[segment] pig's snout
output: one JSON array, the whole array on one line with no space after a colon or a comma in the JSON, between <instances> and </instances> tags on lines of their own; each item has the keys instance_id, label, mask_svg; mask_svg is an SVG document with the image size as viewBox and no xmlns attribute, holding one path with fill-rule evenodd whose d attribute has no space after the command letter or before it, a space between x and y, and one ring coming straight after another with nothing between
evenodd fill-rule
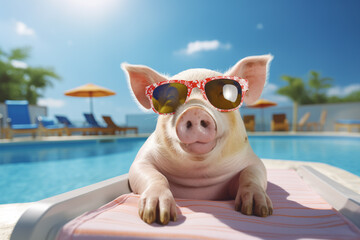
<instances>
[{"instance_id":1,"label":"pig's snout","mask_svg":"<svg viewBox=\"0 0 360 240\"><path fill-rule=\"evenodd\" d=\"M177 121L176 126L176 132L178 137L181 142L181 145L184 150L190 153L197 154L204 154L209 152L215 147L216 143L216 135L217 129L216 124L214 120L210 114L203 109L199 107L193 107L188 109L181 115Z\"/></svg>"}]
</instances>

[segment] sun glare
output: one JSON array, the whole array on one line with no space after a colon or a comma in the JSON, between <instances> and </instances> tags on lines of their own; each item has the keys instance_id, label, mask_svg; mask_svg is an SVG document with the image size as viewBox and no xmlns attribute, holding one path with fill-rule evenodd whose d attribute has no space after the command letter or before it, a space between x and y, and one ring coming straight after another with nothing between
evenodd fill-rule
<instances>
[{"instance_id":1,"label":"sun glare","mask_svg":"<svg viewBox=\"0 0 360 240\"><path fill-rule=\"evenodd\" d=\"M115 1L111 0L72 0L68 1L70 5L76 9L88 12L89 13L103 11L108 8L110 8L110 5Z\"/></svg>"},{"instance_id":2,"label":"sun glare","mask_svg":"<svg viewBox=\"0 0 360 240\"><path fill-rule=\"evenodd\" d=\"M110 0L63 0L61 1L57 1L57 4L61 5L63 9L67 12L66 13L71 15L83 18L83 17L96 18L100 18L104 17L108 14L109 14L111 10L115 9L119 4L123 2L124 1Z\"/></svg>"}]
</instances>

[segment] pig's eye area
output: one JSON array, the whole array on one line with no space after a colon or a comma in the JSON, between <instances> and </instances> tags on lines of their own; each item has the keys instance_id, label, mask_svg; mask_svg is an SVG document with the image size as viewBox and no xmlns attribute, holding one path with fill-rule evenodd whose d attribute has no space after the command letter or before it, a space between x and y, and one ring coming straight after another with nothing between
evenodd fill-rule
<instances>
[{"instance_id":1,"label":"pig's eye area","mask_svg":"<svg viewBox=\"0 0 360 240\"><path fill-rule=\"evenodd\" d=\"M177 108L181 105L185 103L187 96L188 89L186 88L188 87L183 84L179 83L167 83L159 86L154 89L152 97L152 102L154 107L156 111L162 114L166 114L175 112Z\"/></svg>"},{"instance_id":2,"label":"pig's eye area","mask_svg":"<svg viewBox=\"0 0 360 240\"><path fill-rule=\"evenodd\" d=\"M218 109L227 110L233 109L239 106L241 102L242 94L242 90L240 84L236 81L229 79L217 79L208 82L205 86L205 92L208 99L211 104Z\"/></svg>"}]
</instances>

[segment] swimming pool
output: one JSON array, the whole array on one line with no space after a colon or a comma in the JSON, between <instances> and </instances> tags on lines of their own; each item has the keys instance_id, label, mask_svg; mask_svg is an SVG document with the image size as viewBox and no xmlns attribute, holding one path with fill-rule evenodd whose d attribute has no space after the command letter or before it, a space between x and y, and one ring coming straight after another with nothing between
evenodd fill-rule
<instances>
[{"instance_id":1,"label":"swimming pool","mask_svg":"<svg viewBox=\"0 0 360 240\"><path fill-rule=\"evenodd\" d=\"M15 203L36 201L123 174L127 173L133 160L146 138L119 138L117 139L76 141L0 144L0 204L9 203ZM341 168L360 176L360 166L359 162L360 150L360 138L340 137L277 136L250 136L249 140L256 154L262 158L322 162Z\"/></svg>"}]
</instances>

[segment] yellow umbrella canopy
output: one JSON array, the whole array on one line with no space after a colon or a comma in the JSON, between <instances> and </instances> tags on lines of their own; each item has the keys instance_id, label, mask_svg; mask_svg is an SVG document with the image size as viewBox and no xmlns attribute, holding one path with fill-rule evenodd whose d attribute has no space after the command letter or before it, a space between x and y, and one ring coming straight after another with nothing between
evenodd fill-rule
<instances>
[{"instance_id":1,"label":"yellow umbrella canopy","mask_svg":"<svg viewBox=\"0 0 360 240\"><path fill-rule=\"evenodd\" d=\"M93 105L92 98L95 97L102 97L109 96L117 94L116 93L106 88L98 86L94 84L89 83L67 91L65 93L66 96L83 97L90 97L90 110L92 114L93 112Z\"/></svg>"},{"instance_id":2,"label":"yellow umbrella canopy","mask_svg":"<svg viewBox=\"0 0 360 240\"><path fill-rule=\"evenodd\" d=\"M264 130L264 114L263 109L269 107L275 106L278 104L276 103L266 99L259 99L253 104L246 107L251 108L260 108L262 109L261 113L262 119L262 130Z\"/></svg>"}]
</instances>

